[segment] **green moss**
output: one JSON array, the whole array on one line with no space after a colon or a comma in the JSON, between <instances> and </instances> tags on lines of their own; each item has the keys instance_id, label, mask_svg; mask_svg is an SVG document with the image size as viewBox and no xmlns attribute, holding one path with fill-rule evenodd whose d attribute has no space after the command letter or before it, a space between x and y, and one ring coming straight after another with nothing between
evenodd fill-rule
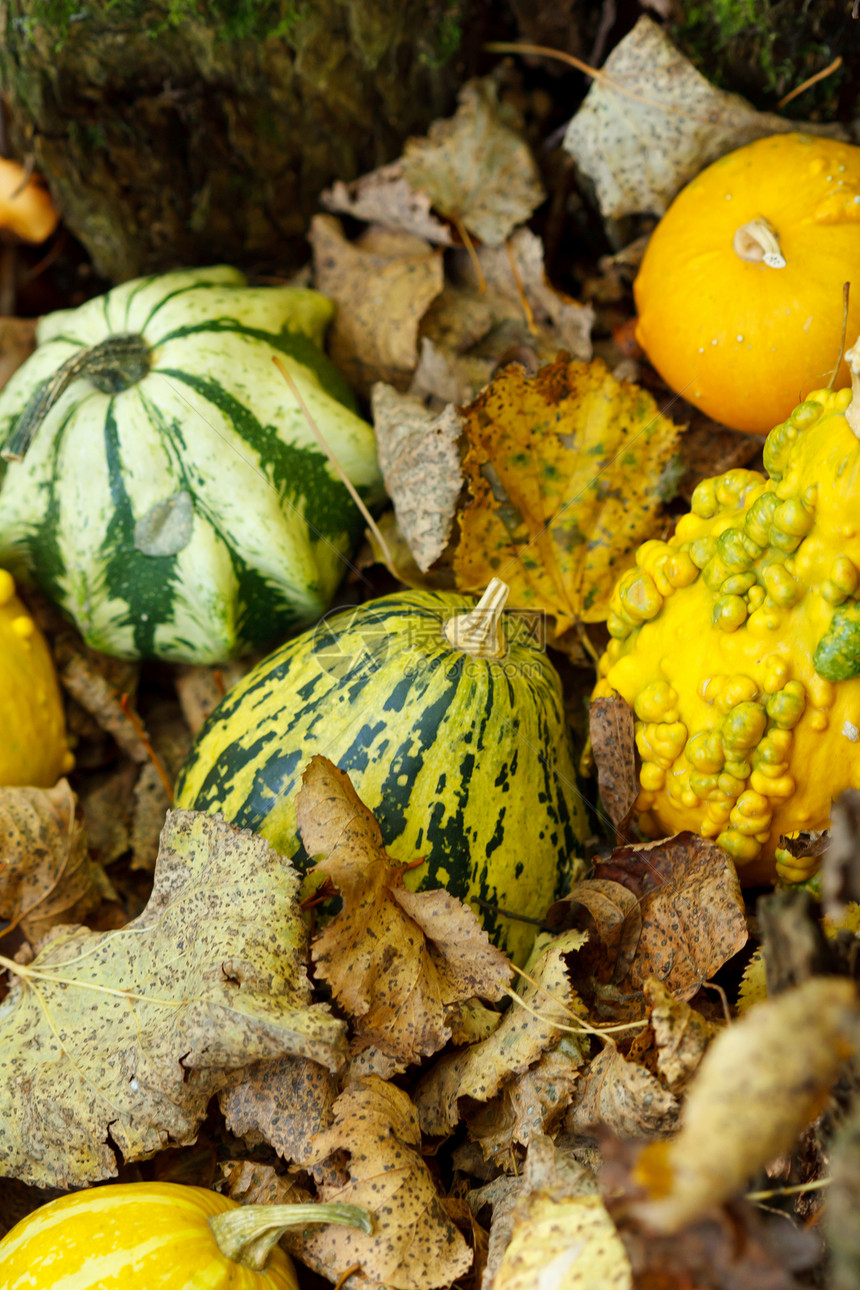
<instances>
[{"instance_id":1,"label":"green moss","mask_svg":"<svg viewBox=\"0 0 860 1290\"><path fill-rule=\"evenodd\" d=\"M69 0L38 0L26 22L31 31L37 25L55 36L55 49L60 49L78 24L87 24L109 13L134 21L144 20L144 34L156 38L170 28L179 28L191 22L211 25L221 41L262 40L272 36L288 37L301 17L304 0L161 0L157 3L146 0Z\"/></svg>"}]
</instances>

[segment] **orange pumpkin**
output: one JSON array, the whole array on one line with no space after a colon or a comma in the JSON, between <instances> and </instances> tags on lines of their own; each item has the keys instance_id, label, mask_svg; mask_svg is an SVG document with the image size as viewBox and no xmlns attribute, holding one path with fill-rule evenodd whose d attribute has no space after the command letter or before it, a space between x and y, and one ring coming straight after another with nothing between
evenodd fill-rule
<instances>
[{"instance_id":1,"label":"orange pumpkin","mask_svg":"<svg viewBox=\"0 0 860 1290\"><path fill-rule=\"evenodd\" d=\"M679 194L651 236L634 288L639 319L636 336L653 365L673 390L720 422L735 429L765 434L812 391L828 385L839 354L843 323L843 283L852 282L847 335L860 332L860 147L824 138L791 133L762 139L729 154L707 168ZM850 385L850 374L843 360L834 387Z\"/></svg>"}]
</instances>

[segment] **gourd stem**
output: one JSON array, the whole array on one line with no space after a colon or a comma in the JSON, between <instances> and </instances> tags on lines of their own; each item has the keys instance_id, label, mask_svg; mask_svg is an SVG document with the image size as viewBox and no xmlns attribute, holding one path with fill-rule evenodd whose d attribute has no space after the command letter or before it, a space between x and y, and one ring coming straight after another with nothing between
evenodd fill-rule
<instances>
[{"instance_id":1,"label":"gourd stem","mask_svg":"<svg viewBox=\"0 0 860 1290\"><path fill-rule=\"evenodd\" d=\"M444 628L446 637L452 646L475 657L490 659L502 659L507 653L507 642L502 626L502 614L510 592L508 585L498 578L493 578L473 611L449 619Z\"/></svg>"},{"instance_id":2,"label":"gourd stem","mask_svg":"<svg viewBox=\"0 0 860 1290\"><path fill-rule=\"evenodd\" d=\"M78 379L88 379L103 393L118 393L140 380L149 372L151 364L151 348L141 335L133 334L117 334L70 356L50 377L39 385L19 418L14 432L0 454L4 460L19 461L23 459L42 423L70 385Z\"/></svg>"},{"instance_id":3,"label":"gourd stem","mask_svg":"<svg viewBox=\"0 0 860 1290\"><path fill-rule=\"evenodd\" d=\"M768 220L763 217L757 217L740 226L735 232L732 245L734 251L741 259L751 263L763 263L769 267L776 268L786 267L786 261L782 252L777 233Z\"/></svg>"},{"instance_id":4,"label":"gourd stem","mask_svg":"<svg viewBox=\"0 0 860 1290\"><path fill-rule=\"evenodd\" d=\"M333 1223L359 1228L366 1233L372 1232L372 1220L367 1210L355 1205L336 1203L277 1204L275 1205L249 1205L210 1217L208 1223L221 1253L238 1264L260 1272L265 1268L272 1248L288 1228L315 1223L326 1224Z\"/></svg>"},{"instance_id":5,"label":"gourd stem","mask_svg":"<svg viewBox=\"0 0 860 1290\"><path fill-rule=\"evenodd\" d=\"M845 352L845 359L849 365L852 381L852 398L845 412L846 421L856 437L860 440L860 336L853 347Z\"/></svg>"}]
</instances>

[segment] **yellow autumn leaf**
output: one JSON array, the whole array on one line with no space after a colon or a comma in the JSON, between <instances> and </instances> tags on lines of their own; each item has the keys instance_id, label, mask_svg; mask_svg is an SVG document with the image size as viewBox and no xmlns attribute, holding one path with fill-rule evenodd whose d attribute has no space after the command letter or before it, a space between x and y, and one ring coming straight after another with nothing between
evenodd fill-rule
<instances>
[{"instance_id":1,"label":"yellow autumn leaf","mask_svg":"<svg viewBox=\"0 0 860 1290\"><path fill-rule=\"evenodd\" d=\"M523 609L548 612L555 621L555 635L560 636L578 621L597 622L606 618L611 591L617 576L632 564L635 549L658 528L662 500L673 492L675 443L680 429L660 413L652 397L636 385L616 380L601 360L584 363L561 357L529 378L519 366L506 367L466 410L464 471L471 497L460 515L460 538L453 564L460 590L480 592L495 574L511 585L511 604Z\"/></svg>"}]
</instances>

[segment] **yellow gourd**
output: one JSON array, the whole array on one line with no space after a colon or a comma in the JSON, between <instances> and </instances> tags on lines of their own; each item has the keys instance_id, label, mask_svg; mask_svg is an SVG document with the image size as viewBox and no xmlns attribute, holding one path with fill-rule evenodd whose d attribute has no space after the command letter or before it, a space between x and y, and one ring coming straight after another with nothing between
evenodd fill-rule
<instances>
[{"instance_id":1,"label":"yellow gourd","mask_svg":"<svg viewBox=\"0 0 860 1290\"><path fill-rule=\"evenodd\" d=\"M720 159L700 173L676 198L651 236L634 288L638 314L637 337L655 368L675 391L719 421L735 429L764 434L812 390L828 384L839 353L843 319L843 283L852 281L848 335L860 331L860 147L829 139L788 133L757 141ZM836 388L848 385L850 378L844 362L837 373Z\"/></svg>"},{"instance_id":2,"label":"yellow gourd","mask_svg":"<svg viewBox=\"0 0 860 1290\"><path fill-rule=\"evenodd\" d=\"M649 836L664 836L686 828L715 839L732 855L746 883L772 878L782 862L787 880L805 876L785 850L777 854L780 835L827 827L832 799L860 782L860 343L849 353L855 390L813 392L765 441L764 463L770 477L739 469L697 485L690 513L680 520L670 541L647 541L637 553L635 568L621 577L613 593L608 628L613 637L601 662L596 695L620 694L635 710L637 747L641 756L639 822Z\"/></svg>"},{"instance_id":3,"label":"yellow gourd","mask_svg":"<svg viewBox=\"0 0 860 1290\"><path fill-rule=\"evenodd\" d=\"M370 1230L368 1212L354 1206L333 1204L246 1206L204 1188L168 1183L135 1183L103 1186L62 1196L25 1217L0 1242L0 1285L7 1290L48 1290L60 1286L72 1290L299 1290L294 1264L276 1242L289 1226L337 1222Z\"/></svg>"},{"instance_id":4,"label":"yellow gourd","mask_svg":"<svg viewBox=\"0 0 860 1290\"><path fill-rule=\"evenodd\" d=\"M25 607L15 594L14 580L6 570L0 570L0 786L24 785L51 787L61 775L71 770L74 760L67 746L62 702L53 662L45 641Z\"/></svg>"}]
</instances>

